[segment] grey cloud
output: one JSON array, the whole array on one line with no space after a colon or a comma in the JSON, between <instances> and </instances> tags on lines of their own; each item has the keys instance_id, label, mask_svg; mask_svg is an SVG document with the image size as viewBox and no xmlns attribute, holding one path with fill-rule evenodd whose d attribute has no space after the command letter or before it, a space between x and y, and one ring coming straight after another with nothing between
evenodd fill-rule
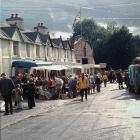
<instances>
[{"instance_id":1,"label":"grey cloud","mask_svg":"<svg viewBox=\"0 0 140 140\"><path fill-rule=\"evenodd\" d=\"M81 8L82 18L90 17L94 19L98 22L101 22L106 23L111 20L115 20L117 23L135 27L140 28L140 1L138 0L126 0L125 1L119 0L68 0L33 0L24 0L20 1L16 0L11 0L5 1L7 0L1 0L2 3L1 8L1 21L3 21L12 13L18 13L23 17L25 21L25 25L29 28L33 28L38 22L43 22L47 25L51 32L51 30L53 30L65 32L69 32L71 31L70 27L73 23L76 13L80 10L80 6ZM88 7L86 8L83 7Z\"/></svg>"}]
</instances>

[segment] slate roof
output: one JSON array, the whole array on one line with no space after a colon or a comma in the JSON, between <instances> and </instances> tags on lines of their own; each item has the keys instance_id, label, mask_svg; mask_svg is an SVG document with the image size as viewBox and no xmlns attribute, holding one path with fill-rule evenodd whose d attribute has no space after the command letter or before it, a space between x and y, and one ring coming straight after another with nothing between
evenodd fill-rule
<instances>
[{"instance_id":1,"label":"slate roof","mask_svg":"<svg viewBox=\"0 0 140 140\"><path fill-rule=\"evenodd\" d=\"M52 39L51 39L54 47L59 47L61 43L61 39L59 38L54 38Z\"/></svg>"},{"instance_id":2,"label":"slate roof","mask_svg":"<svg viewBox=\"0 0 140 140\"><path fill-rule=\"evenodd\" d=\"M24 42L28 43L32 43L34 42L23 33L21 31L21 35L22 37Z\"/></svg>"},{"instance_id":3,"label":"slate roof","mask_svg":"<svg viewBox=\"0 0 140 140\"><path fill-rule=\"evenodd\" d=\"M63 46L65 50L68 50L70 47L69 41L67 40L63 40L65 41L61 41L63 42ZM68 48L68 46L69 46L69 47Z\"/></svg>"},{"instance_id":4,"label":"slate roof","mask_svg":"<svg viewBox=\"0 0 140 140\"><path fill-rule=\"evenodd\" d=\"M39 32L25 32L27 33L22 33L24 34L30 39L31 39L34 43L37 37L38 33Z\"/></svg>"},{"instance_id":5,"label":"slate roof","mask_svg":"<svg viewBox=\"0 0 140 140\"><path fill-rule=\"evenodd\" d=\"M6 39L10 39L2 30L1 28L0 30L0 38Z\"/></svg>"},{"instance_id":6,"label":"slate roof","mask_svg":"<svg viewBox=\"0 0 140 140\"><path fill-rule=\"evenodd\" d=\"M0 29L4 31L3 32L7 34L10 38L12 38L14 33L16 29L16 27L3 27Z\"/></svg>"},{"instance_id":7,"label":"slate roof","mask_svg":"<svg viewBox=\"0 0 140 140\"><path fill-rule=\"evenodd\" d=\"M47 35L42 35L44 34L39 33L39 34L42 44L46 45L44 44L46 44L48 39Z\"/></svg>"},{"instance_id":8,"label":"slate roof","mask_svg":"<svg viewBox=\"0 0 140 140\"><path fill-rule=\"evenodd\" d=\"M46 44L48 39L49 39L47 36L47 35L42 34L38 32L24 32L24 36L25 35L31 40L34 42L36 41L37 35L38 35L40 39L42 44L45 45Z\"/></svg>"}]
</instances>

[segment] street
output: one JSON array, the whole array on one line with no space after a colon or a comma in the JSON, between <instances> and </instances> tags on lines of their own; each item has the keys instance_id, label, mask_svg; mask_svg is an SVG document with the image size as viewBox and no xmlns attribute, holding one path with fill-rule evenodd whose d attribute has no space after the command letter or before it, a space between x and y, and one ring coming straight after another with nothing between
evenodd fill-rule
<instances>
[{"instance_id":1,"label":"street","mask_svg":"<svg viewBox=\"0 0 140 140\"><path fill-rule=\"evenodd\" d=\"M1 140L139 140L140 138L140 97L137 95L130 94L124 89L119 91L117 84L108 84L106 88L102 88L100 93L93 94L88 96L88 101L84 100L83 102L80 102L80 97L76 98L77 99L64 100L64 104L45 111L37 111L38 107L33 109L35 114L24 118L12 124L8 125L3 125L9 121L13 121L14 117L17 119L16 116L17 115L22 117L22 112L16 113L12 115L5 116L1 116L1 122L2 126L1 133Z\"/></svg>"}]
</instances>

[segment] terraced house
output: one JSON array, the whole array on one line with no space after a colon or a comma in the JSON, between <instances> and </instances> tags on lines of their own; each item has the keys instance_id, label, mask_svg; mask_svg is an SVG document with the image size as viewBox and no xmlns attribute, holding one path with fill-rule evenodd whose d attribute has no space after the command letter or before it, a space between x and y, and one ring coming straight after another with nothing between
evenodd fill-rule
<instances>
[{"instance_id":1,"label":"terraced house","mask_svg":"<svg viewBox=\"0 0 140 140\"><path fill-rule=\"evenodd\" d=\"M47 27L44 26L43 23L39 23L35 28L34 26L34 31L25 30L23 26L23 18L19 17L17 14L15 15L12 14L11 17L6 19L7 24L1 25L0 30L0 73L4 72L9 76L13 75L16 71L12 69L15 67L22 68L23 68L24 64L26 63L27 68L34 66L43 66L49 65L54 63L56 64L75 63L75 57L74 50L71 46L68 40L63 40L62 37L58 38L51 38L48 32ZM24 70L27 71L26 67Z\"/></svg>"}]
</instances>

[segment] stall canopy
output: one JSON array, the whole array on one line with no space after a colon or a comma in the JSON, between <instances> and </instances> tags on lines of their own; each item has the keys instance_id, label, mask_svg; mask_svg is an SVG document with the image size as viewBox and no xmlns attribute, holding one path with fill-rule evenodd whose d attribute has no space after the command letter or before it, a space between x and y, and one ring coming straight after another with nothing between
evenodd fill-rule
<instances>
[{"instance_id":1,"label":"stall canopy","mask_svg":"<svg viewBox=\"0 0 140 140\"><path fill-rule=\"evenodd\" d=\"M36 67L41 66L45 66L52 65L53 62L48 62L34 61L13 61L12 63L12 67L26 68Z\"/></svg>"},{"instance_id":2,"label":"stall canopy","mask_svg":"<svg viewBox=\"0 0 140 140\"><path fill-rule=\"evenodd\" d=\"M56 71L61 70L65 70L70 68L64 65L48 65L50 66L46 66L34 67L34 69L39 70L45 70L43 69L50 70L58 70Z\"/></svg>"}]
</instances>

